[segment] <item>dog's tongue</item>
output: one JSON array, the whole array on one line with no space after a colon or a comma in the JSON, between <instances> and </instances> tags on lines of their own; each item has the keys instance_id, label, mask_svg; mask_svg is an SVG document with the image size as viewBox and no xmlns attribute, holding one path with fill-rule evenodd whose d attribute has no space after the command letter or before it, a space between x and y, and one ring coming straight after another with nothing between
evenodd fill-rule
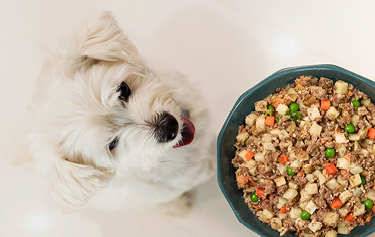
<instances>
[{"instance_id":1,"label":"dog's tongue","mask_svg":"<svg viewBox=\"0 0 375 237\"><path fill-rule=\"evenodd\" d=\"M182 140L176 145L172 148L178 148L189 144L193 141L195 132L195 128L193 124L188 118L183 115L181 115L181 116L183 120L183 129L181 133L182 137Z\"/></svg>"}]
</instances>

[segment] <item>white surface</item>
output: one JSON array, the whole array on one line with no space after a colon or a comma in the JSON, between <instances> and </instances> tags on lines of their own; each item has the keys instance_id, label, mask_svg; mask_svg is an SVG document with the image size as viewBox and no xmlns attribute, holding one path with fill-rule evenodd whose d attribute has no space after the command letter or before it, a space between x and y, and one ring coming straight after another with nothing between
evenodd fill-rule
<instances>
[{"instance_id":1,"label":"white surface","mask_svg":"<svg viewBox=\"0 0 375 237\"><path fill-rule=\"evenodd\" d=\"M27 129L26 116L26 105L31 92L31 88L41 66L43 58L57 45L58 40L76 24L88 16L100 10L110 10L116 15L119 24L138 48L141 55L154 66L179 70L197 84L206 95L214 116L213 125L217 134L239 95L277 70L292 66L328 63L340 66L371 79L375 79L375 13L375 1L308 1L192 0L188 1L166 0L117 1L113 0L80 1L74 0L55 1L43 0L2 0L0 11L0 43L1 47L0 60L0 107L2 112L0 118L0 236L46 236L63 237L88 236L92 237L123 236L256 236L238 222L219 189L215 178L196 189L194 208L187 216L179 218L165 217L153 212L131 210L127 211L110 212L86 209L76 216L61 216L44 190L43 182L30 170L13 165L19 161L27 158L22 141Z\"/></svg>"}]
</instances>

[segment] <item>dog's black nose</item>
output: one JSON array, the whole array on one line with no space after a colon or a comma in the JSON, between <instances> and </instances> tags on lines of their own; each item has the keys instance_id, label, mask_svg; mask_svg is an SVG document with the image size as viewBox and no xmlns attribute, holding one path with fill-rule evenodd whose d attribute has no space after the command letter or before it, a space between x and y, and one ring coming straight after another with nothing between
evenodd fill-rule
<instances>
[{"instance_id":1,"label":"dog's black nose","mask_svg":"<svg viewBox=\"0 0 375 237\"><path fill-rule=\"evenodd\" d=\"M168 113L162 113L158 118L156 122L156 129L155 129L157 140L162 143L168 142L174 140L176 137L178 132L179 126L177 121L174 116L173 116Z\"/></svg>"}]
</instances>

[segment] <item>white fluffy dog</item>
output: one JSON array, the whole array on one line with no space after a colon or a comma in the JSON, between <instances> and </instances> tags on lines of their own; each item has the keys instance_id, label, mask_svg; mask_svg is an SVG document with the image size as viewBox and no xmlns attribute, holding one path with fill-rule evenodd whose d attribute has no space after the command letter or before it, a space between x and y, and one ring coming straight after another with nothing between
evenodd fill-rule
<instances>
[{"instance_id":1,"label":"white fluffy dog","mask_svg":"<svg viewBox=\"0 0 375 237\"><path fill-rule=\"evenodd\" d=\"M159 73L150 69L139 59L136 48L127 38L109 12L103 12L82 23L72 31L62 43L61 47L46 61L37 80L35 93L29 107L36 125L33 140L33 152L36 159L45 166L50 188L65 212L76 211L87 203L106 208L140 207L179 200L182 195L197 185L209 179L213 173L213 154L209 154L210 139L206 129L210 122L207 117L207 112L201 97L185 78L176 73Z\"/></svg>"}]
</instances>

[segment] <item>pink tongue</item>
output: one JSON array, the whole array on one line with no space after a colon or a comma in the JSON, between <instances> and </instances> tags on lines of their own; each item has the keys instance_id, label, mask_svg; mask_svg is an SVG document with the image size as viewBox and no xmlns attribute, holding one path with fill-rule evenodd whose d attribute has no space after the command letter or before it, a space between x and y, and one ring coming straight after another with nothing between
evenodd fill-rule
<instances>
[{"instance_id":1,"label":"pink tongue","mask_svg":"<svg viewBox=\"0 0 375 237\"><path fill-rule=\"evenodd\" d=\"M183 125L183 129L181 133L182 137L182 140L176 145L172 148L178 148L189 144L193 141L195 132L195 128L193 123L187 118L183 115L181 115L182 118L184 123Z\"/></svg>"}]
</instances>

